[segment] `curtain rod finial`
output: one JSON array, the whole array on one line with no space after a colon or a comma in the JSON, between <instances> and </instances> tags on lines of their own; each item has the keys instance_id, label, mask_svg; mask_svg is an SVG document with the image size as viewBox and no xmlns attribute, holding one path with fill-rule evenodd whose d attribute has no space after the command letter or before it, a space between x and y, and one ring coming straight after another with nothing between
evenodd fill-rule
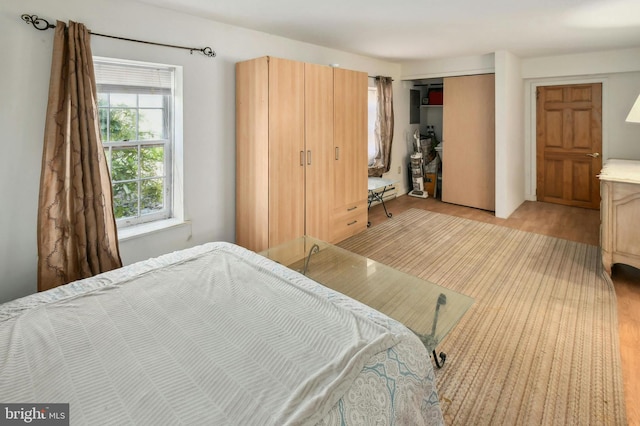
<instances>
[{"instance_id":1,"label":"curtain rod finial","mask_svg":"<svg viewBox=\"0 0 640 426\"><path fill-rule=\"evenodd\" d=\"M214 57L216 56L216 52L211 48L210 47L206 47L202 49L202 52L205 56L210 57Z\"/></svg>"},{"instance_id":2,"label":"curtain rod finial","mask_svg":"<svg viewBox=\"0 0 640 426\"><path fill-rule=\"evenodd\" d=\"M51 28L55 28L55 25L49 23L46 19L40 18L36 15L23 14L21 17L23 21L28 24L32 24L36 29L43 31Z\"/></svg>"}]
</instances>

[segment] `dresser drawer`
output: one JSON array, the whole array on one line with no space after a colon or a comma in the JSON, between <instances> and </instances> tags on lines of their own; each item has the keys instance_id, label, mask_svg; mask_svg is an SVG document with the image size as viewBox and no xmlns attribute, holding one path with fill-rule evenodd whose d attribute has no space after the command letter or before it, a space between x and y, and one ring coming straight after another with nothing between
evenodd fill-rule
<instances>
[{"instance_id":1,"label":"dresser drawer","mask_svg":"<svg viewBox=\"0 0 640 426\"><path fill-rule=\"evenodd\" d=\"M332 224L332 241L330 242L336 243L365 230L366 228L368 218L367 203L365 200L345 206L334 209Z\"/></svg>"}]
</instances>

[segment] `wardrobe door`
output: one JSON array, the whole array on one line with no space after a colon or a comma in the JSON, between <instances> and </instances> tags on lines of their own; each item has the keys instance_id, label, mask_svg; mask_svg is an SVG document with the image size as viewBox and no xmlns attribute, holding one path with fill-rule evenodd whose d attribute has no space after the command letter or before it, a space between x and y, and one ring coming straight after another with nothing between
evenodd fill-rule
<instances>
[{"instance_id":1,"label":"wardrobe door","mask_svg":"<svg viewBox=\"0 0 640 426\"><path fill-rule=\"evenodd\" d=\"M365 73L336 68L334 72L334 216L332 239L335 242L366 229L367 215L367 110L367 74Z\"/></svg>"},{"instance_id":2,"label":"wardrobe door","mask_svg":"<svg viewBox=\"0 0 640 426\"><path fill-rule=\"evenodd\" d=\"M491 211L495 209L495 86L493 74L477 75L445 78L443 90L444 95L443 110L443 155L442 201Z\"/></svg>"},{"instance_id":3,"label":"wardrobe door","mask_svg":"<svg viewBox=\"0 0 640 426\"><path fill-rule=\"evenodd\" d=\"M236 63L236 243L252 250L260 251L268 248L269 238L268 210L269 176L269 141L268 137L269 123L268 101L269 85L268 57Z\"/></svg>"},{"instance_id":4,"label":"wardrobe door","mask_svg":"<svg viewBox=\"0 0 640 426\"><path fill-rule=\"evenodd\" d=\"M333 160L332 156L333 148L333 69L327 66L309 64L305 64L305 155L306 159L305 178L305 234L326 241L331 241L330 222L333 203Z\"/></svg>"},{"instance_id":5,"label":"wardrobe door","mask_svg":"<svg viewBox=\"0 0 640 426\"><path fill-rule=\"evenodd\" d=\"M305 167L304 126L304 63L269 57L269 158L268 212L261 212L269 215L269 247L275 246L304 235L304 171Z\"/></svg>"}]
</instances>

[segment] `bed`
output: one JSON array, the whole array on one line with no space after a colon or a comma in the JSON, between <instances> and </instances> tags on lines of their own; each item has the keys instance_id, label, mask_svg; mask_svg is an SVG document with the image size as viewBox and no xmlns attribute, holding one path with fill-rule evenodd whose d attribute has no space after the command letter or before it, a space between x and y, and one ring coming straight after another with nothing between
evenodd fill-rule
<instances>
[{"instance_id":1,"label":"bed","mask_svg":"<svg viewBox=\"0 0 640 426\"><path fill-rule=\"evenodd\" d=\"M223 425L342 424L443 424L430 358L418 338L399 323L370 308L255 253L232 244L219 242L206 244L142 262L0 305L0 401L4 403L69 403L71 424L210 424Z\"/></svg>"}]
</instances>

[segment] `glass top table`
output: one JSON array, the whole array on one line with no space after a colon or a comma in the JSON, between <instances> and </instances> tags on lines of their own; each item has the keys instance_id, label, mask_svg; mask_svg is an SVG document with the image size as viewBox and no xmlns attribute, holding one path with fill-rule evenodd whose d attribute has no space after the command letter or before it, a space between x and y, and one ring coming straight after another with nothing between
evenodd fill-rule
<instances>
[{"instance_id":1,"label":"glass top table","mask_svg":"<svg viewBox=\"0 0 640 426\"><path fill-rule=\"evenodd\" d=\"M301 273L323 285L344 294L369 306L402 323L414 332L433 355L437 366L441 367L446 358L446 354L440 352L440 360L436 355L436 347L458 322L473 303L472 298L411 275L328 243L309 237L302 237L266 250L260 254Z\"/></svg>"}]
</instances>

